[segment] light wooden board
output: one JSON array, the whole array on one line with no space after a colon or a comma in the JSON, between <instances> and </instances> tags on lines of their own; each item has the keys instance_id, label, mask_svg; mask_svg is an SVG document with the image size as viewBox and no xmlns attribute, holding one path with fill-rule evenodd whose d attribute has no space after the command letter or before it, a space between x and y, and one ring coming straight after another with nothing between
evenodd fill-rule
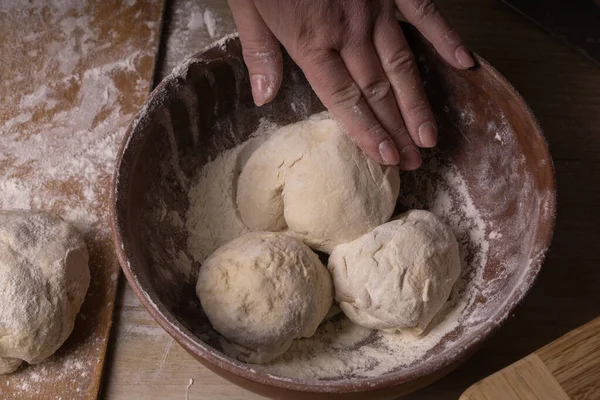
<instances>
[{"instance_id":1,"label":"light wooden board","mask_svg":"<svg viewBox=\"0 0 600 400\"><path fill-rule=\"evenodd\" d=\"M121 399L128 399L160 400L164 399L199 400L232 400L265 399L261 396L255 395L228 382L205 368L175 342L152 318L140 304L130 287L126 283L120 288L117 303L117 312L118 318L115 322L113 338L109 352L111 356L105 379L104 398L112 400Z\"/></svg>"},{"instance_id":2,"label":"light wooden board","mask_svg":"<svg viewBox=\"0 0 600 400\"><path fill-rule=\"evenodd\" d=\"M600 317L554 342L470 387L460 398L460 400L591 400L600 399Z\"/></svg>"},{"instance_id":3,"label":"light wooden board","mask_svg":"<svg viewBox=\"0 0 600 400\"><path fill-rule=\"evenodd\" d=\"M600 317L586 325L571 332L552 343L533 353L538 356L552 375L572 400L585 400L600 399Z\"/></svg>"},{"instance_id":4,"label":"light wooden board","mask_svg":"<svg viewBox=\"0 0 600 400\"><path fill-rule=\"evenodd\" d=\"M93 399L97 397L111 323L119 269L111 243L108 220L108 198L113 164L126 125L143 102L149 90L157 43L162 0L125 1L107 0L14 1L0 0L0 208L41 209L57 213L83 231L90 251L91 286L72 335L61 349L47 361L35 366L25 366L12 375L0 377L0 399Z\"/></svg>"},{"instance_id":5,"label":"light wooden board","mask_svg":"<svg viewBox=\"0 0 600 400\"><path fill-rule=\"evenodd\" d=\"M440 0L435 1L473 49L497 67L523 95L540 121L554 157L560 193L557 229L552 249L535 286L524 302L502 328L469 362L447 377L406 398L410 400L434 400L457 399L465 389L477 381L510 364L595 317L600 307L600 297L597 293L600 286L600 249L597 245L600 240L600 213L594 212L600 202L600 190L597 183L600 178L600 111L600 68L553 38L496 0ZM166 351L171 340L145 312L128 287L123 285L117 305L117 320L104 394L107 399L185 399L190 378L195 380L189 391L189 399L257 399L261 397L242 390L215 375L195 361L175 343ZM234 30L225 1L174 0L173 5L176 16L168 29L167 46L162 58L161 76L165 76L182 57L197 51L219 37ZM211 38L202 22L206 8L217 17L217 34ZM154 333L149 335L138 330Z\"/></svg>"}]
</instances>

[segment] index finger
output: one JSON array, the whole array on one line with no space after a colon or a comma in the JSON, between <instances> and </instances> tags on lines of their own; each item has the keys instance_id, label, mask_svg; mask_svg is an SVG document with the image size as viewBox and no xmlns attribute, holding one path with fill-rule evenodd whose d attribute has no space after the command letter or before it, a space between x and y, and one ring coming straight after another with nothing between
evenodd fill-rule
<instances>
[{"instance_id":1,"label":"index finger","mask_svg":"<svg viewBox=\"0 0 600 400\"><path fill-rule=\"evenodd\" d=\"M396 0L395 2L397 7L407 20L412 24L433 44L436 49L445 60L453 66L460 69L466 69L474 66L475 62L467 48L458 34L442 15L433 0Z\"/></svg>"},{"instance_id":2,"label":"index finger","mask_svg":"<svg viewBox=\"0 0 600 400\"><path fill-rule=\"evenodd\" d=\"M376 119L365 101L359 88L350 75L339 53L333 50L320 50L298 60L298 63L303 70L308 80L323 103L342 124L353 141L360 148L370 157L381 164L396 165L401 161L397 148L389 135Z\"/></svg>"}]
</instances>

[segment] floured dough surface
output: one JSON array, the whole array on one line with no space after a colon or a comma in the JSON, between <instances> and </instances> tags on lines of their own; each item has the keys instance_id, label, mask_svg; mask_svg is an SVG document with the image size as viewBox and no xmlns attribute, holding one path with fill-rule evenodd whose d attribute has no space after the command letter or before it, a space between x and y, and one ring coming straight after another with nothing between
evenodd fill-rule
<instances>
[{"instance_id":1,"label":"floured dough surface","mask_svg":"<svg viewBox=\"0 0 600 400\"><path fill-rule=\"evenodd\" d=\"M309 119L279 129L253 153L243 169L238 182L237 195L237 205L242 220L252 231L280 231L288 229L311 247L329 253L338 244L349 242L370 231L377 226L388 221L393 212L399 192L400 181L398 168L381 166L369 158L353 144L337 122L326 113L312 115Z\"/></svg>"},{"instance_id":2,"label":"floured dough surface","mask_svg":"<svg viewBox=\"0 0 600 400\"><path fill-rule=\"evenodd\" d=\"M221 247L206 259L200 270L196 290L203 308L213 327L228 340L222 343L224 351L234 358L253 363L263 363L272 360L287 350L292 343L293 339L312 336L332 305L333 289L330 275L315 253L300 241L284 233L254 232L242 236Z\"/></svg>"},{"instance_id":3,"label":"floured dough surface","mask_svg":"<svg viewBox=\"0 0 600 400\"><path fill-rule=\"evenodd\" d=\"M12 211L0 211L0 373L8 373L14 371L23 360L31 364L36 364L51 356L64 342L72 332L76 316L84 300L89 284L90 278L87 248L81 234L73 227L59 217L44 212Z\"/></svg>"},{"instance_id":4,"label":"floured dough surface","mask_svg":"<svg viewBox=\"0 0 600 400\"><path fill-rule=\"evenodd\" d=\"M431 212L419 210L412 210L400 215L392 221L378 227L354 241L337 247L329 259L328 268L332 275L336 292L335 296L345 314L355 323L368 328L389 331L402 331L421 334L448 298L453 285L458 278L461 269L458 246L452 231Z\"/></svg>"}]
</instances>

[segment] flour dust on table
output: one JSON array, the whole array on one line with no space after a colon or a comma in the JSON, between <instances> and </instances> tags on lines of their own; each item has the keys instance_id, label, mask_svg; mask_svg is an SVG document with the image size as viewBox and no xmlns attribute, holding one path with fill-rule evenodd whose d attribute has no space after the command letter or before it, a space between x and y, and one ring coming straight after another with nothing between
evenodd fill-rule
<instances>
[{"instance_id":1,"label":"flour dust on table","mask_svg":"<svg viewBox=\"0 0 600 400\"><path fill-rule=\"evenodd\" d=\"M68 0L46 1L0 1L0 19L2 63L0 67L2 101L0 105L0 209L44 210L60 216L82 233L89 249L90 289L76 322L73 334L57 352L43 363L20 368L12 374L0 377L0 397L23 399L68 397L74 399L96 396L111 322L117 283L111 276L120 272L111 243L108 211L110 184L118 149L127 125L148 93L159 28L161 0L113 2Z\"/></svg>"}]
</instances>

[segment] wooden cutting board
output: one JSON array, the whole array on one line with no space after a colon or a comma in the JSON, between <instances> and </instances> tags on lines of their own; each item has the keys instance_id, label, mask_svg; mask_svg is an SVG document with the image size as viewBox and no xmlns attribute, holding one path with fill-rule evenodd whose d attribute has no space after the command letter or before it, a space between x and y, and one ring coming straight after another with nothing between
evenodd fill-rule
<instances>
[{"instance_id":1,"label":"wooden cutting board","mask_svg":"<svg viewBox=\"0 0 600 400\"><path fill-rule=\"evenodd\" d=\"M475 384L465 391L459 400L589 400L600 399L600 317L571 332L515 363Z\"/></svg>"},{"instance_id":2,"label":"wooden cutting board","mask_svg":"<svg viewBox=\"0 0 600 400\"><path fill-rule=\"evenodd\" d=\"M76 225L85 235L90 252L91 285L73 333L63 347L50 359L36 366L25 366L12 375L0 376L0 399L93 399L97 397L112 318L119 268L110 238L108 218L108 198L114 160L127 124L142 104L149 91L160 27L162 0L90 0L26 1L0 0L0 209L38 209L54 212Z\"/></svg>"}]
</instances>

